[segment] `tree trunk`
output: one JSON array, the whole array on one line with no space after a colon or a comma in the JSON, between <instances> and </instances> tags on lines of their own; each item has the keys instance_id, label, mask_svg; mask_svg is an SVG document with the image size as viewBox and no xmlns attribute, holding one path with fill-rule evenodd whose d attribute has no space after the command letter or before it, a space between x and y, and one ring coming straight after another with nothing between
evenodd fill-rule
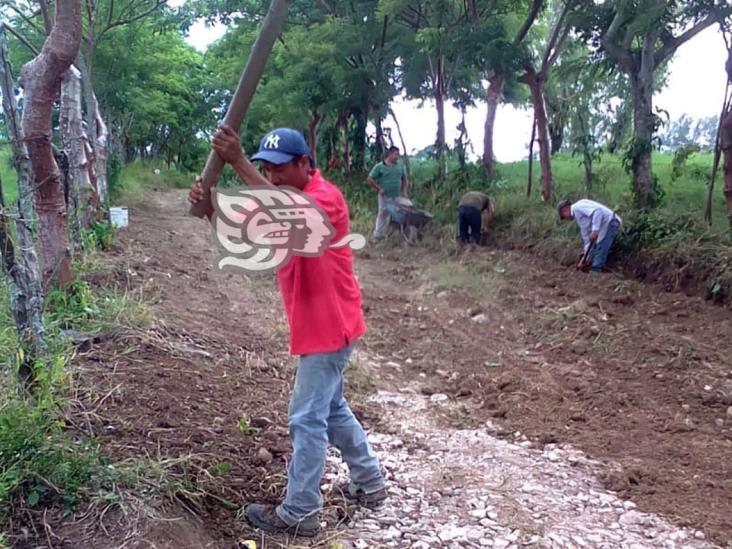
<instances>
[{"instance_id":1,"label":"tree trunk","mask_svg":"<svg viewBox=\"0 0 732 549\"><path fill-rule=\"evenodd\" d=\"M16 209L15 233L18 246L13 244L10 217L7 213L2 184L0 180L0 255L2 259L3 267L9 286L10 306L12 312L20 346L24 352L24 359L20 365L18 374L21 381L26 384L32 381L32 364L36 359L45 356L48 349L45 340L45 328L42 317L43 303L40 272L31 232L20 211Z\"/></svg>"},{"instance_id":2,"label":"tree trunk","mask_svg":"<svg viewBox=\"0 0 732 549\"><path fill-rule=\"evenodd\" d=\"M494 151L493 138L496 114L505 79L504 75L497 75L491 80L487 89L486 97L487 109L486 118L484 126L483 155L483 163L485 167L486 173L489 177L494 177L496 170L496 164Z\"/></svg>"},{"instance_id":3,"label":"tree trunk","mask_svg":"<svg viewBox=\"0 0 732 549\"><path fill-rule=\"evenodd\" d=\"M45 330L42 317L43 299L41 287L41 277L29 222L32 211L32 173L17 114L3 29L0 27L0 90L3 100L3 111L14 157L13 163L17 174L20 199L18 204L15 227L15 231L18 247L14 246L10 236L10 226L0 180L0 255L10 288L10 302L20 344L26 351L27 363L20 368L21 379L29 377L31 371L28 365L37 357L46 354L47 348L44 338Z\"/></svg>"},{"instance_id":4,"label":"tree trunk","mask_svg":"<svg viewBox=\"0 0 732 549\"><path fill-rule=\"evenodd\" d=\"M316 111L312 112L308 128L308 142L311 152L313 160L317 166L318 131L322 116Z\"/></svg>"},{"instance_id":5,"label":"tree trunk","mask_svg":"<svg viewBox=\"0 0 732 549\"><path fill-rule=\"evenodd\" d=\"M367 113L359 110L356 114L356 123L354 141L354 155L352 160L354 169L357 171L364 171L366 163L366 139Z\"/></svg>"},{"instance_id":6,"label":"tree trunk","mask_svg":"<svg viewBox=\"0 0 732 549\"><path fill-rule=\"evenodd\" d=\"M35 216L34 197L32 187L33 177L26 145L22 138L22 133L19 113L15 99L11 68L9 60L4 28L0 25L0 92L7 131L11 141L12 157L12 165L18 173L19 207L22 214L31 227L35 226Z\"/></svg>"},{"instance_id":7,"label":"tree trunk","mask_svg":"<svg viewBox=\"0 0 732 549\"><path fill-rule=\"evenodd\" d=\"M551 147L551 156L559 153L563 144L564 130L563 124L555 122L549 122L549 135Z\"/></svg>"},{"instance_id":8,"label":"tree trunk","mask_svg":"<svg viewBox=\"0 0 732 549\"><path fill-rule=\"evenodd\" d=\"M437 161L437 169L436 180L442 183L445 179L447 171L446 162L445 139L446 132L445 127L444 100L445 98L443 94L438 92L435 96L437 115L436 157Z\"/></svg>"},{"instance_id":9,"label":"tree trunk","mask_svg":"<svg viewBox=\"0 0 732 549\"><path fill-rule=\"evenodd\" d=\"M384 160L385 140L384 132L380 116L377 111L375 111L376 117L374 124L375 125L376 135L375 150L376 148L376 159L380 161Z\"/></svg>"},{"instance_id":10,"label":"tree trunk","mask_svg":"<svg viewBox=\"0 0 732 549\"><path fill-rule=\"evenodd\" d=\"M464 170L466 166L467 148L468 139L465 121L465 106L461 106L461 121L457 128L460 132L456 143L459 164L461 169Z\"/></svg>"},{"instance_id":11,"label":"tree trunk","mask_svg":"<svg viewBox=\"0 0 732 549\"><path fill-rule=\"evenodd\" d=\"M80 0L57 0L56 20L53 30L47 38L39 55L22 67L21 82L24 88L24 106L21 125L27 145L33 171L36 197L36 208L39 217L40 237L43 253L43 273L44 283L47 287L51 285L66 286L72 282L73 277L67 232L66 210L59 172L52 152L52 108L57 96L62 77L77 56L81 37Z\"/></svg>"},{"instance_id":12,"label":"tree trunk","mask_svg":"<svg viewBox=\"0 0 732 549\"><path fill-rule=\"evenodd\" d=\"M588 132L592 131L586 125L584 118L580 111L577 115L577 119L580 133L582 136L582 146L583 162L585 187L588 197L591 192L592 188L592 167L593 161L592 152L590 149L590 138Z\"/></svg>"},{"instance_id":13,"label":"tree trunk","mask_svg":"<svg viewBox=\"0 0 732 549\"><path fill-rule=\"evenodd\" d=\"M520 80L529 86L531 93L535 116L536 126L536 139L539 145L539 150L541 170L541 179L542 197L545 202L551 200L553 175L552 173L550 147L548 133L548 126L546 112L543 95L543 80L537 77L535 72L529 71Z\"/></svg>"},{"instance_id":14,"label":"tree trunk","mask_svg":"<svg viewBox=\"0 0 732 549\"><path fill-rule=\"evenodd\" d=\"M400 125L393 109L389 108L389 113L394 121L397 131L400 140L407 177L411 180L411 166L410 159L407 147L401 129Z\"/></svg>"},{"instance_id":15,"label":"tree trunk","mask_svg":"<svg viewBox=\"0 0 732 549\"><path fill-rule=\"evenodd\" d=\"M724 157L724 194L726 203L728 220L732 231L732 107L727 112L722 124L720 142Z\"/></svg>"},{"instance_id":16,"label":"tree trunk","mask_svg":"<svg viewBox=\"0 0 732 549\"><path fill-rule=\"evenodd\" d=\"M81 73L83 93L86 110L86 118L89 138L93 153L93 165L95 176L95 191L101 204L107 203L108 197L107 162L108 154L108 143L109 137L107 127L100 113L97 99L93 89L93 58L95 54L96 46L93 36L87 45L86 56L79 55L77 61Z\"/></svg>"},{"instance_id":17,"label":"tree trunk","mask_svg":"<svg viewBox=\"0 0 732 549\"><path fill-rule=\"evenodd\" d=\"M437 130L435 147L437 166L436 181L440 183L444 182L447 172L446 143L445 102L447 94L445 78L444 57L438 54L437 62L435 66L436 70L433 76L433 91L437 115Z\"/></svg>"},{"instance_id":18,"label":"tree trunk","mask_svg":"<svg viewBox=\"0 0 732 549\"><path fill-rule=\"evenodd\" d=\"M634 108L634 131L630 154L634 189L638 203L642 207L647 207L651 205L651 196L654 185L652 169L652 140L654 128L654 119L652 109L652 70L645 74L631 75L631 79Z\"/></svg>"},{"instance_id":19,"label":"tree trunk","mask_svg":"<svg viewBox=\"0 0 732 549\"><path fill-rule=\"evenodd\" d=\"M72 66L64 76L61 87L60 129L65 152L69 162L69 199L68 203L69 211L69 219L74 237L74 246L81 245L76 239L81 234L81 228L91 226L91 214L96 204L87 157L87 137L83 128L83 123L81 89L81 76L79 70Z\"/></svg>"},{"instance_id":20,"label":"tree trunk","mask_svg":"<svg viewBox=\"0 0 732 549\"><path fill-rule=\"evenodd\" d=\"M349 173L351 164L350 151L349 120L349 112L342 112L339 116L339 124L342 131L343 145L342 164L344 173Z\"/></svg>"},{"instance_id":21,"label":"tree trunk","mask_svg":"<svg viewBox=\"0 0 732 549\"><path fill-rule=\"evenodd\" d=\"M527 192L527 197L530 197L531 195L533 183L533 151L536 134L536 120L535 117L532 121L532 128L530 140L529 144L528 161L528 169Z\"/></svg>"},{"instance_id":22,"label":"tree trunk","mask_svg":"<svg viewBox=\"0 0 732 549\"><path fill-rule=\"evenodd\" d=\"M732 86L732 47L728 46L728 57L725 66L727 77L727 84L725 88L725 94L715 137L715 142L713 164L708 189L704 215L705 221L711 226L713 223L713 217L712 213L713 207L713 196L716 177L722 152L721 147L721 136L722 126L725 121L728 112L732 112L732 96L730 96L730 90Z\"/></svg>"}]
</instances>

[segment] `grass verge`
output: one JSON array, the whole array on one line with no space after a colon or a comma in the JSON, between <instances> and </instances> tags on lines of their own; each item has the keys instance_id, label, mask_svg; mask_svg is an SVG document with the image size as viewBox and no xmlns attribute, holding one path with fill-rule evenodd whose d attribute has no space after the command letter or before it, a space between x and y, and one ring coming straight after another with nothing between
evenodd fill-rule
<instances>
[{"instance_id":1,"label":"grass verge","mask_svg":"<svg viewBox=\"0 0 732 549\"><path fill-rule=\"evenodd\" d=\"M9 304L7 281L0 277L0 356L8 357L0 371L2 379L0 394L0 526L15 530L14 525L19 517L26 515L23 510L43 510L63 516L70 515L81 502L97 498L108 502L114 500L114 492L119 489L121 477L102 455L97 441L92 438L80 438L70 431L69 397L74 393L70 365L75 353L72 334L89 335L143 325L149 321L149 313L144 302L114 291L91 287L83 278L92 262L85 262L76 266L79 277L67 292L54 291L47 296L44 317L49 354L38 358L33 363L34 385L30 392L17 382L17 368L23 357L17 339Z\"/></svg>"}]
</instances>

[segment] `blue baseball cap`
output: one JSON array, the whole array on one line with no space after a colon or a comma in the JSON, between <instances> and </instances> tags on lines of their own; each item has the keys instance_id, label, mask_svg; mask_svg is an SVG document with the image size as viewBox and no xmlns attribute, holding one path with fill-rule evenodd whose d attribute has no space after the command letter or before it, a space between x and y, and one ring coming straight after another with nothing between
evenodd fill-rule
<instances>
[{"instance_id":1,"label":"blue baseball cap","mask_svg":"<svg viewBox=\"0 0 732 549\"><path fill-rule=\"evenodd\" d=\"M308 156L312 160L311 151L301 132L288 128L278 128L267 133L261 140L258 152L250 159L254 161L265 161L277 165L284 164L291 161L295 158L301 156Z\"/></svg>"}]
</instances>

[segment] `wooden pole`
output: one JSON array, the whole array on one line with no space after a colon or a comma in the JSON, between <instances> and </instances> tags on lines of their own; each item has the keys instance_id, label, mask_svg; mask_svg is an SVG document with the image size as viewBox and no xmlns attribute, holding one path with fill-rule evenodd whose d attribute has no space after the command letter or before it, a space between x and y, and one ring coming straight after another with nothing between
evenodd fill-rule
<instances>
[{"instance_id":1,"label":"wooden pole","mask_svg":"<svg viewBox=\"0 0 732 549\"><path fill-rule=\"evenodd\" d=\"M252 48L246 65L242 74L228 110L224 118L223 123L238 131L245 116L265 67L266 63L275 41L280 33L288 10L289 0L272 0L260 32ZM201 184L206 197L191 207L189 213L202 219L210 210L211 206L210 188L215 186L225 163L215 152L211 151L203 171Z\"/></svg>"}]
</instances>

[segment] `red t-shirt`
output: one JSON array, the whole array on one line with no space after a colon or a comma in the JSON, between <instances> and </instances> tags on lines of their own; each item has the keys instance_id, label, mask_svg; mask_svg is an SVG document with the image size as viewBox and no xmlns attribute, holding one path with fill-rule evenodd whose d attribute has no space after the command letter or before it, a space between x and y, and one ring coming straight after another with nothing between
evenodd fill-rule
<instances>
[{"instance_id":1,"label":"red t-shirt","mask_svg":"<svg viewBox=\"0 0 732 549\"><path fill-rule=\"evenodd\" d=\"M352 250L347 246L339 248L327 248L321 257L293 256L285 266L278 270L277 277L290 328L290 352L293 356L336 351L355 341L367 331L361 307L360 287L353 273ZM319 171L315 170L303 191L312 197L328 217L336 233L330 241L334 243L349 233L349 212L344 197L337 187L323 178Z\"/></svg>"}]
</instances>

